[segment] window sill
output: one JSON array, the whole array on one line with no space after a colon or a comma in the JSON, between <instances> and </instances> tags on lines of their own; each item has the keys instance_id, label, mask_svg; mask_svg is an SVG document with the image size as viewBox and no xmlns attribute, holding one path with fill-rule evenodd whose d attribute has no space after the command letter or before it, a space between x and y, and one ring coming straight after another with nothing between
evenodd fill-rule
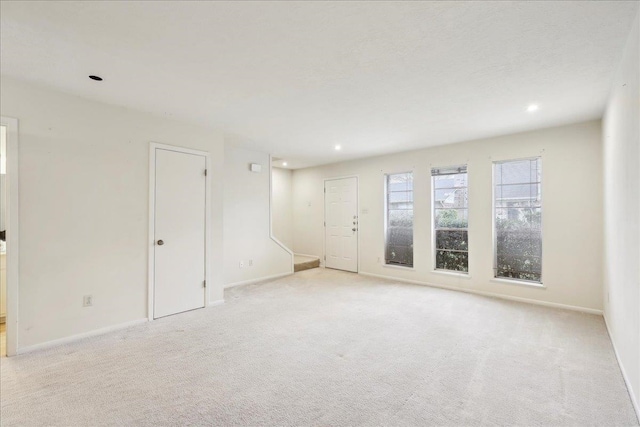
<instances>
[{"instance_id":1,"label":"window sill","mask_svg":"<svg viewBox=\"0 0 640 427\"><path fill-rule=\"evenodd\" d=\"M386 268L390 268L404 270L410 270L408 271L414 270L414 269L413 265L412 267L399 265L387 264L382 264L382 266Z\"/></svg>"},{"instance_id":2,"label":"window sill","mask_svg":"<svg viewBox=\"0 0 640 427\"><path fill-rule=\"evenodd\" d=\"M469 274L443 270L432 270L431 273L443 275L456 277L466 279L471 279L471 277Z\"/></svg>"},{"instance_id":3,"label":"window sill","mask_svg":"<svg viewBox=\"0 0 640 427\"><path fill-rule=\"evenodd\" d=\"M494 278L489 281L496 283L508 284L517 285L533 288L542 289L546 289L546 285L545 287L542 283L529 282L525 281L506 279L498 278Z\"/></svg>"}]
</instances>

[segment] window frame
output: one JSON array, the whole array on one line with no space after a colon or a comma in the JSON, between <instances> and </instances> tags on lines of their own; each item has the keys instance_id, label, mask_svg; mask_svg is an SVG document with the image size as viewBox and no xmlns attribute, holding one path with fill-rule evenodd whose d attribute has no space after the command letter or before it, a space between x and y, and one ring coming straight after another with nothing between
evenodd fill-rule
<instances>
[{"instance_id":1,"label":"window frame","mask_svg":"<svg viewBox=\"0 0 640 427\"><path fill-rule=\"evenodd\" d=\"M497 160L492 161L491 177L492 187L492 234L493 256L493 272L491 281L496 282L514 285L522 285L535 288L540 288L545 289L544 281L543 242L544 231L543 220L543 190L542 186L543 180L542 154L536 156L522 157ZM540 281L516 278L497 276L498 267L497 262L498 255L497 240L496 213L496 165L513 162L524 161L531 161L534 160L539 160L540 179L539 183L540 189L540 238L541 242L540 247Z\"/></svg>"},{"instance_id":2,"label":"window frame","mask_svg":"<svg viewBox=\"0 0 640 427\"><path fill-rule=\"evenodd\" d=\"M438 273L459 276L466 278L470 277L470 267L469 232L469 224L470 220L469 215L469 164L457 164L457 165L442 167L437 167L433 166L429 168L431 185L431 225L432 273ZM457 209L466 209L467 213L467 227L464 229L467 233L467 271L449 270L447 269L437 268L437 254L436 211L436 194L435 177L439 175L433 175L433 169L445 169L447 170L462 167L466 168L467 182L466 188L467 194L467 204L466 208L454 208Z\"/></svg>"},{"instance_id":3,"label":"window frame","mask_svg":"<svg viewBox=\"0 0 640 427\"><path fill-rule=\"evenodd\" d=\"M414 212L412 226L412 234L415 239L415 187L414 170L404 170L406 171L388 172L383 173L384 186L383 195L384 223L384 242L382 264L385 267L394 268L398 268L406 270L413 270L415 267L415 242L413 243L411 248L413 261L411 265L390 263L387 262L388 230L389 223L388 222L389 211L388 204L388 194L389 196L388 188L389 176L407 174L411 174L412 178L412 195L413 199L412 203L413 207L412 211Z\"/></svg>"}]
</instances>

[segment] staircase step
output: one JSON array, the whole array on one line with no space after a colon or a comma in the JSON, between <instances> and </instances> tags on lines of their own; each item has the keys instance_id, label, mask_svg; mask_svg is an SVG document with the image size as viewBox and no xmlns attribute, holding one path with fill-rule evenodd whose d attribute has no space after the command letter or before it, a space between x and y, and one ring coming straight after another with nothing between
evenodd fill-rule
<instances>
[{"instance_id":1,"label":"staircase step","mask_svg":"<svg viewBox=\"0 0 640 427\"><path fill-rule=\"evenodd\" d=\"M294 260L294 272L297 272L314 268L318 268L320 265L320 259L302 256L295 255Z\"/></svg>"}]
</instances>

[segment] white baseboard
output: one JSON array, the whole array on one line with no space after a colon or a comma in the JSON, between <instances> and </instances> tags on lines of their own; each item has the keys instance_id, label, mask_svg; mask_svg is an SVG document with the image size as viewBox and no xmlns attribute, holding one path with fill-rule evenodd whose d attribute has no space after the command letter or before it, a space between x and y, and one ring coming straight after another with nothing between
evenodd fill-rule
<instances>
[{"instance_id":1,"label":"white baseboard","mask_svg":"<svg viewBox=\"0 0 640 427\"><path fill-rule=\"evenodd\" d=\"M286 273L282 273L274 275L262 277L259 278L236 282L224 285L224 289L226 289L238 286L251 284L268 280L270 280L291 275L294 273L288 272Z\"/></svg>"},{"instance_id":2,"label":"white baseboard","mask_svg":"<svg viewBox=\"0 0 640 427\"><path fill-rule=\"evenodd\" d=\"M224 299L219 299L221 300L211 301L209 302L207 306L208 307L212 307L222 305L226 302L225 301Z\"/></svg>"},{"instance_id":3,"label":"white baseboard","mask_svg":"<svg viewBox=\"0 0 640 427\"><path fill-rule=\"evenodd\" d=\"M364 272L360 272L361 275L408 283L421 285L468 293L497 298L544 306L570 310L600 315L604 314L601 310L584 307L568 305L532 299L505 295L495 293L444 285L436 284L428 282L400 278Z\"/></svg>"},{"instance_id":4,"label":"white baseboard","mask_svg":"<svg viewBox=\"0 0 640 427\"><path fill-rule=\"evenodd\" d=\"M625 370L618 352L610 330L608 324L606 315L603 316L605 324L616 358L630 398L638 419L640 422L640 407L630 381Z\"/></svg>"},{"instance_id":5,"label":"white baseboard","mask_svg":"<svg viewBox=\"0 0 640 427\"><path fill-rule=\"evenodd\" d=\"M62 338L21 348L18 348L16 354L20 355L46 349L64 344L66 344L86 338L97 336L138 325L148 322L148 318L145 318L119 324L95 330Z\"/></svg>"}]
</instances>

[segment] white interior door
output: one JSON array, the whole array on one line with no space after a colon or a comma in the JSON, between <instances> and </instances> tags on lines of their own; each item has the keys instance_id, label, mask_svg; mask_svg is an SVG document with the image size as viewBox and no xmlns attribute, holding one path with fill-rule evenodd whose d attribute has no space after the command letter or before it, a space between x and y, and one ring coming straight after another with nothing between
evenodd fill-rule
<instances>
[{"instance_id":1,"label":"white interior door","mask_svg":"<svg viewBox=\"0 0 640 427\"><path fill-rule=\"evenodd\" d=\"M357 201L358 191L356 177L352 177L325 181L325 250L326 256L325 267L353 272L358 272L358 205Z\"/></svg>"},{"instance_id":2,"label":"white interior door","mask_svg":"<svg viewBox=\"0 0 640 427\"><path fill-rule=\"evenodd\" d=\"M202 155L192 154L156 148L155 175L154 280L154 319L198 308L205 307L205 259L206 229L205 225L206 197L206 157Z\"/></svg>"}]
</instances>

